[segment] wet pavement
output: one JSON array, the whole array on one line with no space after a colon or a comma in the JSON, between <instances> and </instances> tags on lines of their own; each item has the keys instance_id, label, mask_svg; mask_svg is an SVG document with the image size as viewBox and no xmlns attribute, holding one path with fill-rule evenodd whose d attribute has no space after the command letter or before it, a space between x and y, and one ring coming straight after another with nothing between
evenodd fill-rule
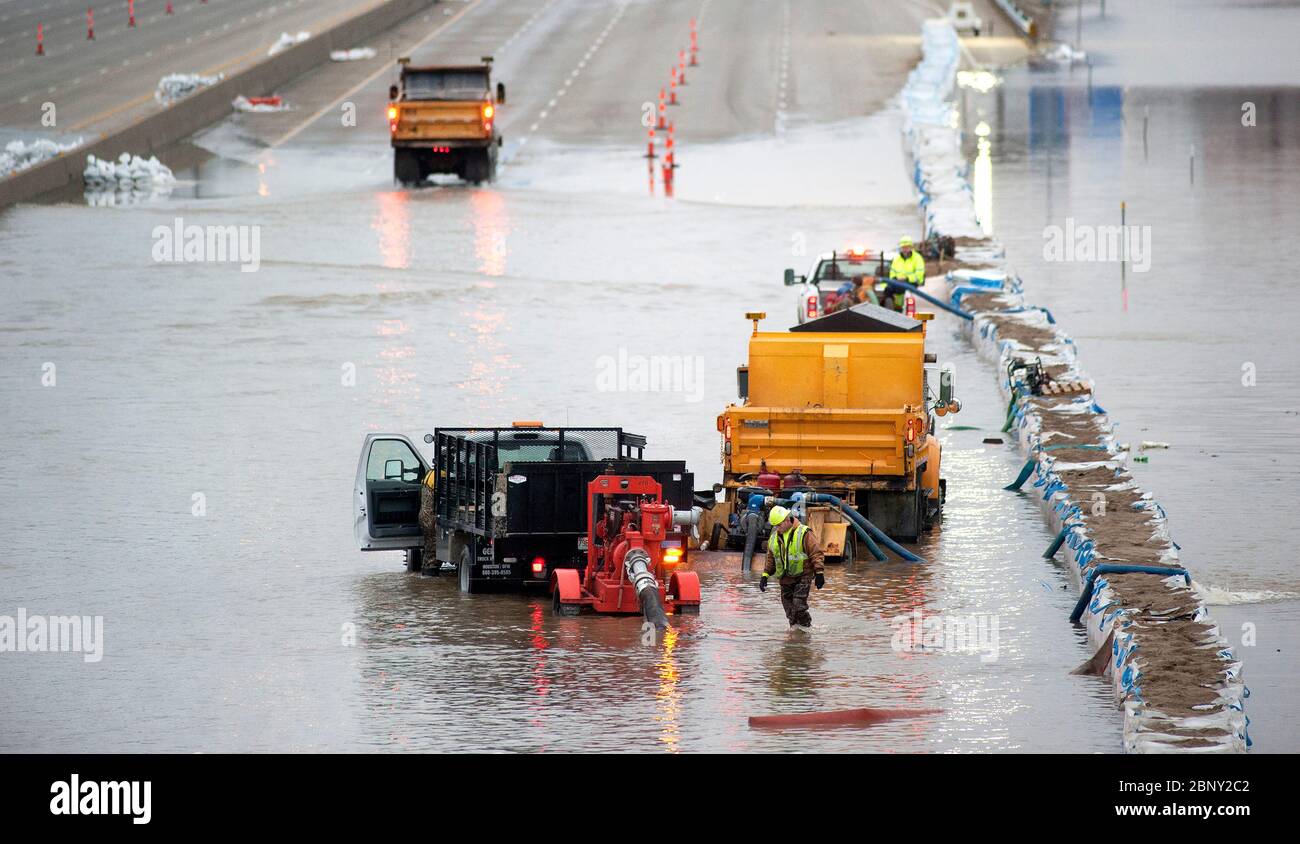
<instances>
[{"instance_id":1,"label":"wet pavement","mask_svg":"<svg viewBox=\"0 0 1300 844\"><path fill-rule=\"evenodd\" d=\"M687 459L701 489L720 476L714 417L734 395L734 367L745 359L746 310L766 310L770 329L793 321L795 301L779 281L782 269L848 243L884 244L918 227L892 111L873 115L879 90L827 114L825 94L864 72L861 53L823 49L856 26L863 37L893 35L897 52L875 51L882 88L896 90L924 10L881 5L878 15L845 21L834 3L532 2L474 8L427 50L500 55L496 72L511 91L502 119L507 164L492 187L393 188L384 125L343 126L324 116L269 151L238 117L197 139L213 154L170 199L113 209L70 204L19 207L0 216L0 257L8 306L0 323L0 452L11 483L0 489L0 612L104 615L105 659L89 665L76 654L2 654L0 750L606 750L1119 751L1121 723L1104 682L1067 673L1091 654L1066 619L1075 599L1065 571L1040 556L1050 540L1033 500L1001 491L1022 462L1011 446L982 444L1000 428L1005 409L990 372L942 314L931 325L931 349L956 366L963 413L943 421L948 497L944 525L917 548L927 565L859 563L830 569L827 589L813 596L814 634L789 633L774 593L761 594L733 555L700 555L704 608L648 647L636 618L554 618L545 596L462 596L453 579L406 575L399 554L360 554L353 545L349 504L357 451L365 433L540 419L550 424L617 425L651 437L647 456ZM701 67L692 70L677 117L680 162L670 199L642 158L641 103L655 95L693 16L701 19ZM187 224L259 226L260 265L154 262L151 232L180 218ZM620 354L700 356L704 379L661 392L601 391L600 361ZM754 731L747 716L854 707L940 708L943 713L858 729ZM897 649L897 617L997 620L996 647ZM1082 352L1118 420L1150 418L1089 349ZM1153 483L1195 572L1194 542L1169 494ZM381 114L386 78L354 93L360 114ZM790 32L792 55L819 48L824 64L781 66L781 42ZM1083 344L1087 327L1065 304L1048 303Z\"/></svg>"}]
</instances>

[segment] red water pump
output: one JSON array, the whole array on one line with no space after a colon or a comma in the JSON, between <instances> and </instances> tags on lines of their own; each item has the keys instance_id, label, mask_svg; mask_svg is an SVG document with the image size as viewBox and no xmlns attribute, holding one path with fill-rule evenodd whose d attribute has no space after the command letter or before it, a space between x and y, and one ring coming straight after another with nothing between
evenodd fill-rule
<instances>
[{"instance_id":1,"label":"red water pump","mask_svg":"<svg viewBox=\"0 0 1300 844\"><path fill-rule=\"evenodd\" d=\"M558 569L553 573L552 590L556 613L577 616L585 606L599 613L644 614L647 620L661 627L667 625L667 613L698 613L700 604L699 580L696 572L679 570L686 563L688 534L699 515L694 511L678 511L663 501L661 484L647 476L600 475L587 486L588 524L586 569Z\"/></svg>"}]
</instances>

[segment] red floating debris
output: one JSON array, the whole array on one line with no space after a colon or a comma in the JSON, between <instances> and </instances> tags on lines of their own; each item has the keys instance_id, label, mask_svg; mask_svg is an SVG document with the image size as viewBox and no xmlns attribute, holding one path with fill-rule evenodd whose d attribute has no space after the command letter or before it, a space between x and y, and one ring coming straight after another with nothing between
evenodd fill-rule
<instances>
[{"instance_id":1,"label":"red floating debris","mask_svg":"<svg viewBox=\"0 0 1300 844\"><path fill-rule=\"evenodd\" d=\"M786 728L830 726L865 726L893 719L914 717L942 713L940 709L880 709L863 708L859 709L766 716L752 716L747 720L750 727L779 729Z\"/></svg>"}]
</instances>

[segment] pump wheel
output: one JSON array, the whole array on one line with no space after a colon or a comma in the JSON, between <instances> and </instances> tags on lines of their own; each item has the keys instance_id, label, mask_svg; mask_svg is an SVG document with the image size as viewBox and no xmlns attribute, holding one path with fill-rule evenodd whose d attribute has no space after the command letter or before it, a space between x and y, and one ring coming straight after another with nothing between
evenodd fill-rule
<instances>
[{"instance_id":1,"label":"pump wheel","mask_svg":"<svg viewBox=\"0 0 1300 844\"><path fill-rule=\"evenodd\" d=\"M581 606L576 604L562 603L559 589L553 593L553 614L557 616L566 617L576 617L580 615L581 610Z\"/></svg>"},{"instance_id":2,"label":"pump wheel","mask_svg":"<svg viewBox=\"0 0 1300 844\"><path fill-rule=\"evenodd\" d=\"M851 528L846 533L843 552L842 562L846 564L855 562L857 557L856 546L856 540Z\"/></svg>"}]
</instances>

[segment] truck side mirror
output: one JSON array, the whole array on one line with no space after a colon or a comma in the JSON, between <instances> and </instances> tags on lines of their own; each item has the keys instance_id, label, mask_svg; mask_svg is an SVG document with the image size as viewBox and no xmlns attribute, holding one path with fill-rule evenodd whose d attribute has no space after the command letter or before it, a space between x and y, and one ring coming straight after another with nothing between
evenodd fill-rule
<instances>
[{"instance_id":1,"label":"truck side mirror","mask_svg":"<svg viewBox=\"0 0 1300 844\"><path fill-rule=\"evenodd\" d=\"M946 407L954 401L955 383L955 372L951 365L944 365L940 371L940 383L939 398L940 404Z\"/></svg>"},{"instance_id":2,"label":"truck side mirror","mask_svg":"<svg viewBox=\"0 0 1300 844\"><path fill-rule=\"evenodd\" d=\"M791 268L786 268L784 271L784 284L787 286L792 286L796 284L796 280L795 271Z\"/></svg>"},{"instance_id":3,"label":"truck side mirror","mask_svg":"<svg viewBox=\"0 0 1300 844\"><path fill-rule=\"evenodd\" d=\"M504 104L506 100L506 95L504 83L499 82L497 83L496 98L498 104Z\"/></svg>"},{"instance_id":4,"label":"truck side mirror","mask_svg":"<svg viewBox=\"0 0 1300 844\"><path fill-rule=\"evenodd\" d=\"M749 370L748 366L739 366L737 369L737 387L738 397L742 400L747 400L749 393Z\"/></svg>"},{"instance_id":5,"label":"truck side mirror","mask_svg":"<svg viewBox=\"0 0 1300 844\"><path fill-rule=\"evenodd\" d=\"M394 84L390 86L389 91L389 101L397 101L399 94L399 90L398 86Z\"/></svg>"}]
</instances>

